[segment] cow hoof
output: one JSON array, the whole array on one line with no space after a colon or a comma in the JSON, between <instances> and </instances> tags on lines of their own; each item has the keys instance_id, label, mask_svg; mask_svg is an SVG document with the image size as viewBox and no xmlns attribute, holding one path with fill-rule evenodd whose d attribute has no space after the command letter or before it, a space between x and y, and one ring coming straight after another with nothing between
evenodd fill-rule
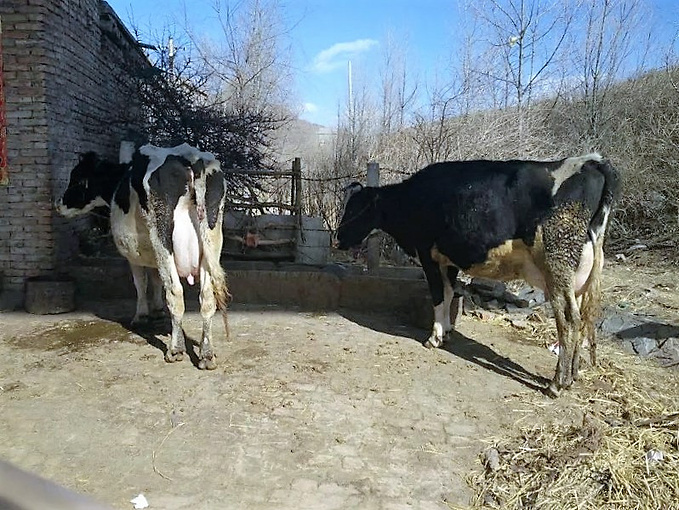
<instances>
[{"instance_id":1,"label":"cow hoof","mask_svg":"<svg viewBox=\"0 0 679 510\"><path fill-rule=\"evenodd\" d=\"M166 319L169 315L167 311L163 309L159 310L155 310L150 313L148 317L150 321L161 321Z\"/></svg>"},{"instance_id":2,"label":"cow hoof","mask_svg":"<svg viewBox=\"0 0 679 510\"><path fill-rule=\"evenodd\" d=\"M147 315L138 315L140 316L135 316L131 321L130 325L133 327L142 327L148 324L149 320L149 316Z\"/></svg>"},{"instance_id":3,"label":"cow hoof","mask_svg":"<svg viewBox=\"0 0 679 510\"><path fill-rule=\"evenodd\" d=\"M184 352L182 351L176 351L174 352L170 350L168 350L165 355L165 361L169 363L172 363L183 360Z\"/></svg>"},{"instance_id":4,"label":"cow hoof","mask_svg":"<svg viewBox=\"0 0 679 510\"><path fill-rule=\"evenodd\" d=\"M437 348L441 346L443 342L441 339L433 338L435 337L431 337L425 342L424 346L428 348L433 349Z\"/></svg>"},{"instance_id":5,"label":"cow hoof","mask_svg":"<svg viewBox=\"0 0 679 510\"><path fill-rule=\"evenodd\" d=\"M200 359L198 366L199 369L204 370L213 370L217 368L216 356L212 355L209 357L207 357Z\"/></svg>"},{"instance_id":6,"label":"cow hoof","mask_svg":"<svg viewBox=\"0 0 679 510\"><path fill-rule=\"evenodd\" d=\"M546 395L552 398L558 398L561 390L559 389L554 381L551 381L547 387L546 386L545 391Z\"/></svg>"}]
</instances>

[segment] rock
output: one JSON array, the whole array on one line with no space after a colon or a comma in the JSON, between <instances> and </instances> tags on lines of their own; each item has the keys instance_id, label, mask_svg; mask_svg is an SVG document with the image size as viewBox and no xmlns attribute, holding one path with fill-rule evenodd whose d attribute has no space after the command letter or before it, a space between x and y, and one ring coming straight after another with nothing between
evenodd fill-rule
<instances>
[{"instance_id":1,"label":"rock","mask_svg":"<svg viewBox=\"0 0 679 510\"><path fill-rule=\"evenodd\" d=\"M506 290L503 296L503 300L509 305L510 304L520 308L524 308L529 307L531 303L529 298L519 296L512 293Z\"/></svg>"},{"instance_id":2,"label":"rock","mask_svg":"<svg viewBox=\"0 0 679 510\"><path fill-rule=\"evenodd\" d=\"M620 345L623 351L628 353L631 354L637 354L631 341L627 340L625 340L620 343Z\"/></svg>"},{"instance_id":3,"label":"rock","mask_svg":"<svg viewBox=\"0 0 679 510\"><path fill-rule=\"evenodd\" d=\"M644 337L639 337L631 340L634 350L638 354L645 357L649 355L657 348L657 344L655 339Z\"/></svg>"},{"instance_id":4,"label":"rock","mask_svg":"<svg viewBox=\"0 0 679 510\"><path fill-rule=\"evenodd\" d=\"M520 315L524 315L526 316L532 313L532 309L528 307L520 307L515 304L509 302L505 305L505 309L510 313Z\"/></svg>"},{"instance_id":5,"label":"rock","mask_svg":"<svg viewBox=\"0 0 679 510\"><path fill-rule=\"evenodd\" d=\"M679 338L667 338L660 346L659 350L655 354L660 364L664 366L676 366L679 362Z\"/></svg>"},{"instance_id":6,"label":"rock","mask_svg":"<svg viewBox=\"0 0 679 510\"><path fill-rule=\"evenodd\" d=\"M489 448L484 454L484 463L486 467L490 471L496 471L500 469L500 456L498 450L495 448Z\"/></svg>"},{"instance_id":7,"label":"rock","mask_svg":"<svg viewBox=\"0 0 679 510\"><path fill-rule=\"evenodd\" d=\"M502 307L500 303L497 299L493 299L491 300L486 302L484 307L490 310L498 310L502 309Z\"/></svg>"},{"instance_id":8,"label":"rock","mask_svg":"<svg viewBox=\"0 0 679 510\"><path fill-rule=\"evenodd\" d=\"M504 296L506 289L506 285L502 282L484 278L473 278L470 283L471 291L491 298L500 299Z\"/></svg>"},{"instance_id":9,"label":"rock","mask_svg":"<svg viewBox=\"0 0 679 510\"><path fill-rule=\"evenodd\" d=\"M604 310L603 317L598 327L602 333L610 335L616 335L621 332L635 328L644 322L630 313L614 309L608 308Z\"/></svg>"}]
</instances>

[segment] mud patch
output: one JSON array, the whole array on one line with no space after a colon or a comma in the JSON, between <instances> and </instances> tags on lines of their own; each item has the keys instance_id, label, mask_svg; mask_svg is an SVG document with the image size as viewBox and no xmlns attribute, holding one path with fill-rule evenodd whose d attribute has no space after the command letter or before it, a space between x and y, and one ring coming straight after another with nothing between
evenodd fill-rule
<instances>
[{"instance_id":1,"label":"mud patch","mask_svg":"<svg viewBox=\"0 0 679 510\"><path fill-rule=\"evenodd\" d=\"M72 353L99 346L122 342L139 344L143 342L140 337L129 331L119 324L110 322L80 320L60 322L44 330L38 335L30 333L17 335L7 338L8 343L19 348L29 350L62 351Z\"/></svg>"}]
</instances>

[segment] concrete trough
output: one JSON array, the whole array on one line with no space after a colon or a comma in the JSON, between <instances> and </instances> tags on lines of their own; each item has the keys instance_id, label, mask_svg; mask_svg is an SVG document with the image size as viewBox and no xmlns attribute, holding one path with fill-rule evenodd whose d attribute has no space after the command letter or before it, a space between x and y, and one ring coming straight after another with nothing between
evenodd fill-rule
<instances>
[{"instance_id":1,"label":"concrete trough","mask_svg":"<svg viewBox=\"0 0 679 510\"><path fill-rule=\"evenodd\" d=\"M428 328L433 318L430 296L421 269L385 267L369 274L360 267L336 264L313 266L291 263L285 263L225 260L222 265L226 268L227 280L234 304L272 304L312 311L330 311L345 309L361 312L396 314L409 324ZM123 299L135 299L135 291L127 262L121 258L109 258L99 259L88 258L69 270L76 282L76 299L78 303L85 303L90 300ZM188 299L197 299L197 287L184 286Z\"/></svg>"}]
</instances>

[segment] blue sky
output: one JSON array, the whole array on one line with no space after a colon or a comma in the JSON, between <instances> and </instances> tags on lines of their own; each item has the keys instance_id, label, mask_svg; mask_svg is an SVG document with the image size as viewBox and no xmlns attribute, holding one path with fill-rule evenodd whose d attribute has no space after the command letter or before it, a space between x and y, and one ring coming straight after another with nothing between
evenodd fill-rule
<instances>
[{"instance_id":1,"label":"blue sky","mask_svg":"<svg viewBox=\"0 0 679 510\"><path fill-rule=\"evenodd\" d=\"M380 50L389 35L407 47L409 67L419 80L432 79L433 75L457 49L455 45L463 17L457 0L281 0L284 22L290 29L288 36L292 51L292 61L295 77L294 96L303 119L331 127L336 124L338 105L344 102L347 92L347 62L351 60L356 80L379 80L378 69ZM212 7L215 0L106 0L129 27L132 18L142 34L173 25L179 29L183 26L185 14L193 28L204 27L207 35L219 37L220 33ZM646 0L655 36L668 40L679 28L679 4L674 0ZM232 0L232 6L242 0Z\"/></svg>"}]
</instances>

